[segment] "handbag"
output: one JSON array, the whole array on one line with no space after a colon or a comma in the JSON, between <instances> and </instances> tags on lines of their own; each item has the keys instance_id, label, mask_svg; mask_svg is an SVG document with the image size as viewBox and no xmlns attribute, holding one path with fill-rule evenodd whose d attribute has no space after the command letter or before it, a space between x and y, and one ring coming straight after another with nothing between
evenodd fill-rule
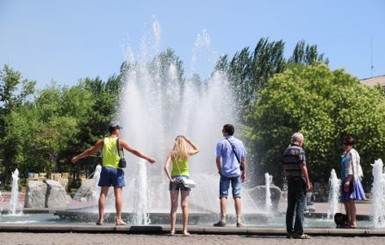
<instances>
[{"instance_id":1,"label":"handbag","mask_svg":"<svg viewBox=\"0 0 385 245\"><path fill-rule=\"evenodd\" d=\"M348 218L346 214L340 213L336 213L334 216L334 221L336 225L336 228L347 228L349 227L348 222Z\"/></svg>"},{"instance_id":2,"label":"handbag","mask_svg":"<svg viewBox=\"0 0 385 245\"><path fill-rule=\"evenodd\" d=\"M193 179L187 178L181 178L181 181L185 188L194 188L196 185L195 181L191 180Z\"/></svg>"},{"instance_id":3,"label":"handbag","mask_svg":"<svg viewBox=\"0 0 385 245\"><path fill-rule=\"evenodd\" d=\"M352 179L349 183L349 189L348 193L350 194L354 192L354 180ZM342 181L341 186L341 188L344 192L344 184Z\"/></svg>"},{"instance_id":4,"label":"handbag","mask_svg":"<svg viewBox=\"0 0 385 245\"><path fill-rule=\"evenodd\" d=\"M122 151L122 156L120 156L120 151L121 149L119 147L119 137L117 140L117 144L118 154L120 158L118 163L118 167L121 168L126 168L126 161L124 157L124 151Z\"/></svg>"}]
</instances>

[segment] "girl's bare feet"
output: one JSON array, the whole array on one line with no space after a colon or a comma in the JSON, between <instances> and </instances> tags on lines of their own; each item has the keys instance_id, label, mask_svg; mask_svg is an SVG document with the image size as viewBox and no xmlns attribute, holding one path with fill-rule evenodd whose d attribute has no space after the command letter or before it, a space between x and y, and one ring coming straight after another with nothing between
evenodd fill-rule
<instances>
[{"instance_id":1,"label":"girl's bare feet","mask_svg":"<svg viewBox=\"0 0 385 245\"><path fill-rule=\"evenodd\" d=\"M351 224L350 222L349 228L354 228L352 229L357 228L357 226L356 222L352 222Z\"/></svg>"},{"instance_id":2,"label":"girl's bare feet","mask_svg":"<svg viewBox=\"0 0 385 245\"><path fill-rule=\"evenodd\" d=\"M99 226L103 225L103 219L100 219L100 221L99 219L97 223L96 221L96 225L101 225Z\"/></svg>"}]
</instances>

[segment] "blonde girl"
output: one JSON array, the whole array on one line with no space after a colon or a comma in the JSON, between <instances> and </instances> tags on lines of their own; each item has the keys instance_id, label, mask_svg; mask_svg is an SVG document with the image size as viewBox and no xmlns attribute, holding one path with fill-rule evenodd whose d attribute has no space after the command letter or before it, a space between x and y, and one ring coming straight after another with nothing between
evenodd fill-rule
<instances>
[{"instance_id":1,"label":"blonde girl","mask_svg":"<svg viewBox=\"0 0 385 245\"><path fill-rule=\"evenodd\" d=\"M190 140L182 135L176 136L175 142L173 148L169 153L166 161L164 165L164 170L170 182L169 187L171 203L170 218L171 227L170 232L170 236L175 234L176 213L178 206L178 202L179 190L181 193L182 222L183 224L183 235L187 236L190 235L187 228L188 222L188 196L191 189L186 187L182 184L183 179L189 178L189 167L188 160L189 156L197 154L199 151L198 147ZM171 174L170 171L170 164L171 166Z\"/></svg>"}]
</instances>

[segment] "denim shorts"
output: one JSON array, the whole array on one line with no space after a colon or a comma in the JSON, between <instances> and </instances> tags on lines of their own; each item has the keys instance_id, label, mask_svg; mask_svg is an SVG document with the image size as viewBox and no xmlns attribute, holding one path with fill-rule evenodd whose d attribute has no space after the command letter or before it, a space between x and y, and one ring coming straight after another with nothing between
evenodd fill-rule
<instances>
[{"instance_id":1,"label":"denim shorts","mask_svg":"<svg viewBox=\"0 0 385 245\"><path fill-rule=\"evenodd\" d=\"M100 175L100 177L98 185L101 187L107 187L112 186L117 187L121 187L125 186L124 173L123 169L118 168L104 167L103 166Z\"/></svg>"},{"instance_id":2,"label":"denim shorts","mask_svg":"<svg viewBox=\"0 0 385 245\"><path fill-rule=\"evenodd\" d=\"M231 177L226 177L222 175L221 176L220 181L219 194L220 198L225 197L227 198L228 197L230 184L231 184L232 191L232 195L234 199L236 198L240 198L241 196L241 176Z\"/></svg>"},{"instance_id":3,"label":"denim shorts","mask_svg":"<svg viewBox=\"0 0 385 245\"><path fill-rule=\"evenodd\" d=\"M172 179L176 179L180 180L177 184L175 184L171 182L169 184L169 189L170 191L175 190L187 191L191 191L191 188L187 188L183 185L182 180L181 182L182 178L182 177L185 178L189 178L188 176L176 176L172 176Z\"/></svg>"}]
</instances>

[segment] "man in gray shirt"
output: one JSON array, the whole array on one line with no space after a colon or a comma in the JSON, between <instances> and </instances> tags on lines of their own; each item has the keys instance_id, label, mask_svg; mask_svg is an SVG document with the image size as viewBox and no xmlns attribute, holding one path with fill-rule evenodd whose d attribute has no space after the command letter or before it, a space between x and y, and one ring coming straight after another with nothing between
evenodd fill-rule
<instances>
[{"instance_id":1,"label":"man in gray shirt","mask_svg":"<svg viewBox=\"0 0 385 245\"><path fill-rule=\"evenodd\" d=\"M304 143L304 136L298 132L293 134L290 146L285 149L282 162L285 178L287 179L288 189L288 194L287 201L288 203L286 215L286 220L287 238L304 239L310 238L309 236L303 233L304 212L306 191L309 191L312 187L309 177L306 162L305 152L302 147ZM294 226L293 228L294 210L295 212L295 219Z\"/></svg>"}]
</instances>

